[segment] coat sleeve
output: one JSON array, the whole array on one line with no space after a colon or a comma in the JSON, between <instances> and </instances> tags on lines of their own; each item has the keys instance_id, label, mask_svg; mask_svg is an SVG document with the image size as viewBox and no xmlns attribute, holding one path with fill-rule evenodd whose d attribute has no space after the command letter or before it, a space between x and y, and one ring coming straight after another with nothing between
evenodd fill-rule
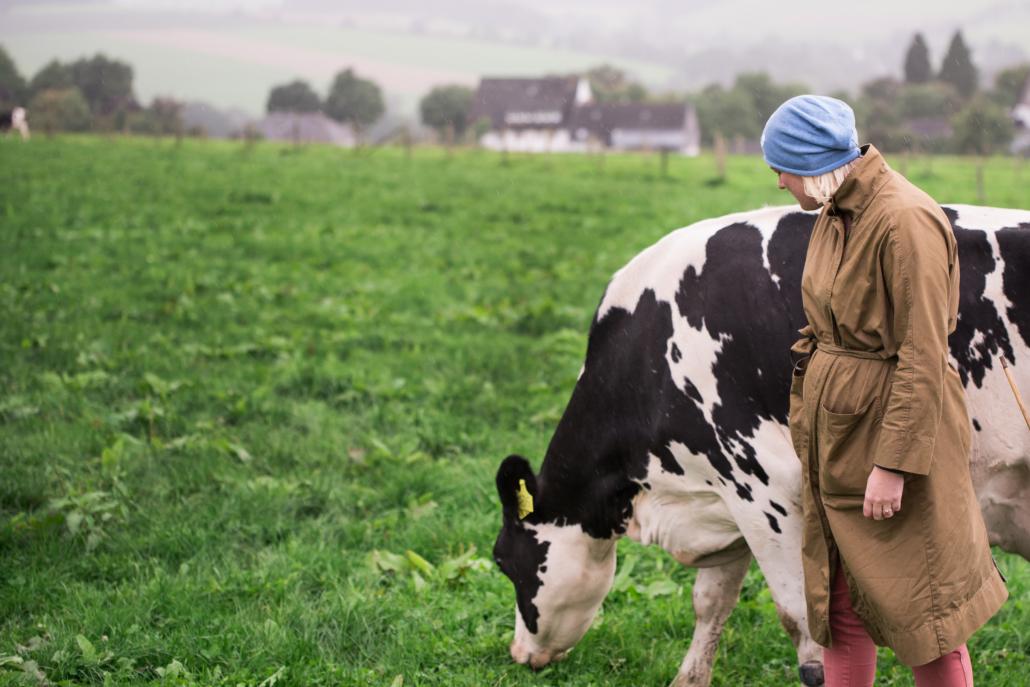
<instances>
[{"instance_id":1,"label":"coat sleeve","mask_svg":"<svg viewBox=\"0 0 1030 687\"><path fill-rule=\"evenodd\" d=\"M949 310L957 284L957 254L952 230L928 208L912 207L900 213L885 242L881 254L884 286L890 302L886 324L891 327L898 358L873 457L876 465L921 475L929 474L941 416L948 348Z\"/></svg>"},{"instance_id":2,"label":"coat sleeve","mask_svg":"<svg viewBox=\"0 0 1030 687\"><path fill-rule=\"evenodd\" d=\"M808 427L804 417L804 404L803 393L805 372L807 368L808 361L816 345L816 340L813 327L807 323L799 332L800 337L791 348L791 358L793 366L789 398L789 404L788 425L797 457L802 460L807 444L807 437Z\"/></svg>"}]
</instances>

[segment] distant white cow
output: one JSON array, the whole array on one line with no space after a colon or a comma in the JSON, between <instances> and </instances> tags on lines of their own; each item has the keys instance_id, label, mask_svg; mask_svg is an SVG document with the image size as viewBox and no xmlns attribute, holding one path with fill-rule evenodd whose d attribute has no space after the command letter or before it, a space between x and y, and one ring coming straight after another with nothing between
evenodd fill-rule
<instances>
[{"instance_id":1,"label":"distant white cow","mask_svg":"<svg viewBox=\"0 0 1030 687\"><path fill-rule=\"evenodd\" d=\"M496 477L504 521L494 549L495 562L514 584L517 604L512 658L537 668L559 659L584 635L612 584L616 566L615 543L622 536L663 547L681 564L699 568L693 590L696 620L693 640L674 685L708 686L720 632L736 602L749 561L754 558L764 574L781 621L796 646L801 682L810 687L823 684L822 652L808 632L801 563L800 463L791 445L787 425L791 362L787 351L804 321L800 283L806 247L816 215L793 207L762 210L705 221L670 234L632 260L610 282L592 323L584 366L537 474L524 457L508 456ZM992 543L1030 559L1030 438L998 361L1006 357L1020 386L1030 391L1030 211L945 205L957 239L961 273L958 324L948 343L967 395L973 430L971 473Z\"/></svg>"},{"instance_id":2,"label":"distant white cow","mask_svg":"<svg viewBox=\"0 0 1030 687\"><path fill-rule=\"evenodd\" d=\"M30 133L27 120L27 116L25 108L21 107L17 107L10 111L0 112L0 132L5 133L16 130L20 133L22 139L25 140L30 137Z\"/></svg>"}]
</instances>

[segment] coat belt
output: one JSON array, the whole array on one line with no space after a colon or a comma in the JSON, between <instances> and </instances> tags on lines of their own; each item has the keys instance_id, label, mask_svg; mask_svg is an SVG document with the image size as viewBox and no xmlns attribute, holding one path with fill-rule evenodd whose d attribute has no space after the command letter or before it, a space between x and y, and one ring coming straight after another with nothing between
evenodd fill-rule
<instances>
[{"instance_id":1,"label":"coat belt","mask_svg":"<svg viewBox=\"0 0 1030 687\"><path fill-rule=\"evenodd\" d=\"M852 349L846 348L833 344L817 342L816 347L819 351L833 355L865 359L878 360L886 362L896 362L897 356L887 356L883 350L878 352L856 349Z\"/></svg>"}]
</instances>

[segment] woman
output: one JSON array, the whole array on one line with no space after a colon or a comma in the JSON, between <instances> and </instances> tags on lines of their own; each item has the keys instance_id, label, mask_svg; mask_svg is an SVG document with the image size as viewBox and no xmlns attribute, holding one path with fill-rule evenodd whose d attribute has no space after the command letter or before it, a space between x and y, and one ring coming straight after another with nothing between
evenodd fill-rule
<instances>
[{"instance_id":1,"label":"woman","mask_svg":"<svg viewBox=\"0 0 1030 687\"><path fill-rule=\"evenodd\" d=\"M791 392L790 429L802 465L803 559L809 628L823 647L827 685L873 685L877 645L890 646L900 661L913 667L917 687L973 685L966 639L998 610L1008 596L1003 579L994 564L969 473L970 422L958 373L948 362L947 337L957 322L959 271L955 239L946 216L930 197L891 169L872 145L858 146L852 109L838 99L807 95L787 100L770 118L761 137L765 160L806 211L823 207L811 234L802 281L803 304L808 322L793 350L798 360Z\"/></svg>"}]
</instances>

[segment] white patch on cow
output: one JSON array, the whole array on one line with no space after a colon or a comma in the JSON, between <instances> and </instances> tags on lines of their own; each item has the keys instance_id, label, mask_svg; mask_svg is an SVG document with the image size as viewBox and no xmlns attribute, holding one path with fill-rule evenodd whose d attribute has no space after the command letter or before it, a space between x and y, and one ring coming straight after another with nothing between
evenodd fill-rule
<instances>
[{"instance_id":1,"label":"white patch on cow","mask_svg":"<svg viewBox=\"0 0 1030 687\"><path fill-rule=\"evenodd\" d=\"M590 626L613 582L616 562L615 540L600 540L586 534L579 525L558 525L557 524L526 525L527 529L534 530L538 541L549 543L544 572L538 572L541 585L532 601L538 612L537 633L530 633L516 607L516 636L511 646L511 654L517 662L528 663L537 668L559 659L582 638Z\"/></svg>"},{"instance_id":2,"label":"white patch on cow","mask_svg":"<svg viewBox=\"0 0 1030 687\"><path fill-rule=\"evenodd\" d=\"M726 504L724 490L718 474L703 455L692 454L682 444L672 443L671 452L684 471L683 475L666 472L657 457L650 455L646 477L638 482L648 484L650 488L641 490L634 499L632 517L627 527L627 536L645 545L658 545L686 565L706 556L725 550L739 541L742 535Z\"/></svg>"},{"instance_id":3,"label":"white patch on cow","mask_svg":"<svg viewBox=\"0 0 1030 687\"><path fill-rule=\"evenodd\" d=\"M768 487L755 477L743 474L734 462L734 478L750 487L753 501L742 499L731 482L724 481L705 456L691 452L685 445L674 442L668 447L685 474L678 475L664 471L658 458L651 455L646 478L637 481L650 486L635 497L633 515L627 526L627 535L643 544L657 544L685 564L726 549L743 536L763 573L781 615L788 617L800 628L808 628L802 584L801 543L800 462L794 453L787 428L778 422L763 419L749 442L757 452L757 459L769 477ZM773 532L766 512L776 519L781 532ZM774 502L788 512L784 516L769 503Z\"/></svg>"},{"instance_id":4,"label":"white patch on cow","mask_svg":"<svg viewBox=\"0 0 1030 687\"><path fill-rule=\"evenodd\" d=\"M943 206L955 210L958 214L956 224L962 228L973 230L984 230L990 233L1006 227L1015 227L1022 223L1030 221L1027 210L975 206L956 204Z\"/></svg>"},{"instance_id":5,"label":"white patch on cow","mask_svg":"<svg viewBox=\"0 0 1030 687\"><path fill-rule=\"evenodd\" d=\"M694 385L702 400L699 405L708 424L712 424L712 407L718 398L716 378L714 372L715 363L724 343L723 339L714 340L705 328L698 330L690 326L686 319L677 315L672 317L673 334L666 348L666 356L673 382L680 391L688 396L687 381ZM679 361L674 361L671 351L674 343L680 351Z\"/></svg>"},{"instance_id":6,"label":"white patch on cow","mask_svg":"<svg viewBox=\"0 0 1030 687\"><path fill-rule=\"evenodd\" d=\"M991 249L994 260L994 269L985 277L984 297L994 304L1008 331L1014 331L1008 316L1008 310L1014 306L1004 293L1003 276L1005 267L998 242L997 235L994 230L986 232L986 237ZM1030 221L1030 217L1024 216L1024 221Z\"/></svg>"}]
</instances>

